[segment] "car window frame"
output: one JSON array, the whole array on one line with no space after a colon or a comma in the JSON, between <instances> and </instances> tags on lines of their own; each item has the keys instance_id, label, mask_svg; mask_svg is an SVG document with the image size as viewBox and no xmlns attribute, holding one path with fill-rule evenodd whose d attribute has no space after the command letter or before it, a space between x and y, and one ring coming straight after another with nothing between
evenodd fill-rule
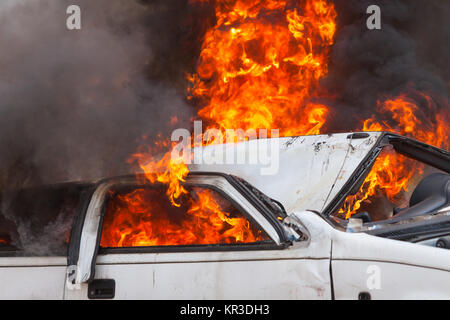
<instances>
[{"instance_id":1,"label":"car window frame","mask_svg":"<svg viewBox=\"0 0 450 320\"><path fill-rule=\"evenodd\" d=\"M68 262L71 271L70 278L71 284L79 284L88 282L94 279L97 256L100 254L100 246L103 214L104 197L108 190L117 185L131 183L136 183L140 179L135 175L105 179L97 182L87 197L89 200L86 211L78 218L79 227L76 234L71 238ZM223 244L216 246L208 246L184 248L184 252L202 252L225 251L233 252L248 250L282 250L291 246L292 242L287 240L286 232L283 228L281 222L277 220L267 212L261 212L262 203L258 203L256 196L252 196L245 193L244 189L235 187L239 184L229 175L214 172L208 173L196 173L190 172L188 176L194 176L203 175L220 177L225 179L236 192L240 196L258 213L264 218L277 235L277 240L268 234L276 242L273 244L263 244L259 245L245 244L229 245L231 244ZM146 253L153 254L157 251L154 246L152 250L147 250L148 247L134 247L130 248L112 248L107 250L115 250L115 253L127 253L132 254L132 250L139 253ZM167 245L166 248L160 249L167 253ZM252 215L245 210L244 211L246 215ZM183 251L177 250L171 253L182 252ZM104 250L101 255L105 255ZM97 208L101 205L101 209ZM141 178L144 179L143 174Z\"/></svg>"},{"instance_id":2,"label":"car window frame","mask_svg":"<svg viewBox=\"0 0 450 320\"><path fill-rule=\"evenodd\" d=\"M410 138L389 132L383 132L375 144L336 196L320 214L329 223L337 229L342 229L342 225L338 221L334 220L332 215L341 207L347 196L360 187L372 169L375 162L385 147L392 147L398 153L404 156L435 168L445 172L450 173L450 169L448 164L450 157L449 151L447 151Z\"/></svg>"},{"instance_id":3,"label":"car window frame","mask_svg":"<svg viewBox=\"0 0 450 320\"><path fill-rule=\"evenodd\" d=\"M187 183L188 186L203 188L212 190L216 192L221 196L232 204L234 208L238 210L249 222L254 224L259 229L270 239L268 240L249 243L227 244L228 243L218 244L202 244L180 245L147 246L121 247L99 247L98 255L128 253L159 253L182 252L200 252L223 251L235 251L258 250L278 249L279 245L274 240L254 218L251 214L250 214L238 203L222 190L216 186L208 184L194 183ZM100 242L102 234L104 221L106 215L106 211L109 195L108 195L104 202L102 210L102 217L100 223Z\"/></svg>"}]
</instances>

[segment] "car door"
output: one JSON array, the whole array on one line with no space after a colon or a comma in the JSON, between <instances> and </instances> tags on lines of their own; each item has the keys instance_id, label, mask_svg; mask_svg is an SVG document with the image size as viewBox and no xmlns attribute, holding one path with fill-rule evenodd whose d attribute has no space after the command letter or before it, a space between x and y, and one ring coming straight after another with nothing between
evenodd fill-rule
<instances>
[{"instance_id":1,"label":"car door","mask_svg":"<svg viewBox=\"0 0 450 320\"><path fill-rule=\"evenodd\" d=\"M108 218L108 214L120 216L118 212L107 208L117 208L108 201L114 201L114 196L108 200L100 194L107 194L113 188L113 184L103 187L92 199L99 202L90 209L100 209L97 213L93 210L87 214L80 246L80 256L77 263L77 273L74 286L66 287L65 298L70 299L107 298L124 299L331 299L330 266L330 237L318 237L314 239L310 236L295 241L286 239L285 230L273 225L261 211L256 208L254 203L233 187L223 176L197 176L193 184L201 191L214 189L217 202L226 203L228 219L245 219L246 232L251 229L253 234L244 236L238 241L226 241L222 238L209 242L197 244L204 241L198 239L193 242L180 242L170 245L139 245L140 241L130 242L130 237L118 237L116 242L112 241L111 230L115 218ZM198 223L196 231L205 237L211 237L211 225ZM88 233L94 229L90 225L94 220L101 231L89 237ZM131 234L137 235L139 227L131 225ZM105 216L101 224L101 215L100 202L104 203L103 209ZM92 240L99 245L92 249ZM82 244L90 238L90 244ZM166 230L170 229L170 225L165 224ZM123 193L117 197L123 200ZM231 224L241 220L231 220ZM116 245L121 241L124 246ZM185 225L183 230L191 228ZM91 267L89 261L94 262Z\"/></svg>"},{"instance_id":2,"label":"car door","mask_svg":"<svg viewBox=\"0 0 450 320\"><path fill-rule=\"evenodd\" d=\"M0 200L0 299L63 299L67 265L67 246L74 217L83 202L83 193L87 186L82 184L62 184L57 185L19 190L2 194Z\"/></svg>"},{"instance_id":3,"label":"car door","mask_svg":"<svg viewBox=\"0 0 450 320\"><path fill-rule=\"evenodd\" d=\"M66 257L0 257L0 300L47 299L56 300L63 299L64 285L66 269Z\"/></svg>"},{"instance_id":4,"label":"car door","mask_svg":"<svg viewBox=\"0 0 450 320\"><path fill-rule=\"evenodd\" d=\"M446 249L439 248L378 237L361 233L347 233L335 230L333 237L332 270L334 289L336 299L450 299L450 252Z\"/></svg>"}]
</instances>

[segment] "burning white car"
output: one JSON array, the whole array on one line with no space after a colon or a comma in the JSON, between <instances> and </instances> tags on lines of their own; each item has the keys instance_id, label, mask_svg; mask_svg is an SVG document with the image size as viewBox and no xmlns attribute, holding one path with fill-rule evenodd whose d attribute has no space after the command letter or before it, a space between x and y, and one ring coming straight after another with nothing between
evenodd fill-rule
<instances>
[{"instance_id":1,"label":"burning white car","mask_svg":"<svg viewBox=\"0 0 450 320\"><path fill-rule=\"evenodd\" d=\"M192 164L185 184L184 200L174 206L164 195L164 189L135 176L109 179L94 183L74 183L16 192L2 195L0 228L0 299L305 299L409 299L450 298L450 253L447 249L450 231L450 156L448 152L399 135L381 132L365 132L279 138L279 167L276 174L260 175L260 165ZM234 145L216 145L203 148L203 159L215 156ZM247 155L258 151L258 140L241 142L238 151ZM31 218L33 213L41 217L41 226L37 227ZM41 244L49 244L54 246L43 251ZM28 237L22 234L26 228Z\"/></svg>"}]
</instances>

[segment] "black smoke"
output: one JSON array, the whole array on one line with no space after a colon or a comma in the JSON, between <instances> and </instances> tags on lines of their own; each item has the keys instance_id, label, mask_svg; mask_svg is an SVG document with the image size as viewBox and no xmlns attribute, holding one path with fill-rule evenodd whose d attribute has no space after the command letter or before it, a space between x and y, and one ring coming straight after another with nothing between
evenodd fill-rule
<instances>
[{"instance_id":1,"label":"black smoke","mask_svg":"<svg viewBox=\"0 0 450 320\"><path fill-rule=\"evenodd\" d=\"M380 113L377 109L377 102L403 94L407 96L421 108L418 116L432 131L435 117L438 113L448 118L450 110L449 100L450 66L447 59L450 55L450 28L448 28L448 18L450 14L450 2L438 0L334 0L338 18L336 40L331 52L329 74L321 83L326 92L334 97L327 102L332 108L333 115L326 128L343 131L356 129L355 122L361 127L361 119L366 119L375 115L380 121L389 121L389 115ZM366 12L367 7L374 4L381 8L381 30L369 30L366 26L366 19L370 16ZM431 103L427 102L418 92L425 93L432 98Z\"/></svg>"},{"instance_id":2,"label":"black smoke","mask_svg":"<svg viewBox=\"0 0 450 320\"><path fill-rule=\"evenodd\" d=\"M79 0L75 1L51 0L19 1L4 1L0 5L0 127L0 190L71 180L88 180L131 172L133 168L126 163L126 159L136 150L142 136L146 136L150 142L159 131L170 138L170 118L177 115L176 127L186 127L193 110L185 102L185 65L190 56L185 54L182 48L186 30L187 1ZM66 27L66 9L72 3L81 7L81 30L70 31Z\"/></svg>"}]
</instances>

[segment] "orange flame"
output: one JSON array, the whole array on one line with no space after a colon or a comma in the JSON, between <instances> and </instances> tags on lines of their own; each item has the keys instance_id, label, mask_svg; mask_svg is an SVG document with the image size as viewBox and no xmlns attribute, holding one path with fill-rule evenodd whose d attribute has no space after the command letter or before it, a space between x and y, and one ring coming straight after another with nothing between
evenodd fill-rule
<instances>
[{"instance_id":1,"label":"orange flame","mask_svg":"<svg viewBox=\"0 0 450 320\"><path fill-rule=\"evenodd\" d=\"M357 213L363 202L370 201L374 197L385 195L391 202L395 202L395 198L403 191L408 192L408 185L418 179L424 172L424 165L393 152L382 154L377 160L357 194L352 196L348 196L340 213L344 213L346 218L348 218ZM427 123L420 119L430 119L430 116L419 118L417 115L420 110L416 104L404 94L394 99L388 99L377 107L380 112L389 114L396 125L394 127L389 125L387 121L380 123L373 117L364 121L364 131L390 131L413 137L423 142L443 148L448 148L449 144L448 125L444 120L446 114L435 113L433 118ZM421 97L427 102L427 110L432 110L432 101L430 97L420 92Z\"/></svg>"},{"instance_id":2,"label":"orange flame","mask_svg":"<svg viewBox=\"0 0 450 320\"><path fill-rule=\"evenodd\" d=\"M318 80L327 74L328 70L326 62L336 29L336 13L333 5L323 0L291 1L264 1L248 0L226 1L216 1L215 11L217 24L206 32L196 73L188 77L192 85L189 91L190 97L202 100L206 105L199 111L198 115L223 129L231 128L254 129L282 129L282 135L317 134L325 122L328 109L325 105L306 102L318 88ZM300 4L299 8L287 9L291 3Z\"/></svg>"},{"instance_id":3,"label":"orange flame","mask_svg":"<svg viewBox=\"0 0 450 320\"><path fill-rule=\"evenodd\" d=\"M339 212L345 215L346 219L350 218L353 214L357 213L361 206L366 201L371 201L372 198L384 195L393 203L402 191L409 192L408 184L412 182L412 177L423 175L423 166L418 164L412 160L394 152L388 152L381 155L376 161L372 169L369 173L357 194L349 196L346 199L343 207Z\"/></svg>"},{"instance_id":4,"label":"orange flame","mask_svg":"<svg viewBox=\"0 0 450 320\"><path fill-rule=\"evenodd\" d=\"M375 116L364 121L363 131L387 131L396 132L404 135L411 136L418 140L438 147L449 148L448 122L444 120L446 119L445 109L440 114L432 109L433 103L431 97L421 92L417 92L426 102L425 110L429 113L420 117L418 115L421 110L414 101L404 94L394 99L387 99L382 103L378 103L378 109L381 113L388 114L396 125L392 126L385 121L381 123L376 120ZM446 105L448 113L450 106Z\"/></svg>"},{"instance_id":5,"label":"orange flame","mask_svg":"<svg viewBox=\"0 0 450 320\"><path fill-rule=\"evenodd\" d=\"M285 135L304 134L318 134L325 122L328 111L327 107L318 103L306 102L317 88L318 82L328 71L326 62L329 49L332 44L336 27L336 13L333 6L326 1L320 0L301 1L301 9L286 9L288 1L244 1L238 0L231 4L224 1L217 2L215 7L217 24L206 33L196 74L188 76L191 82L190 97L200 98L210 103L199 111L199 116L209 120L223 129L232 128L250 129L263 128L282 128ZM153 152L140 152L133 156L151 183L160 182L167 185L167 195L174 206L181 206L175 201L186 192L181 184L188 173L186 165L179 159L173 159L171 153L166 153L159 162L152 159Z\"/></svg>"},{"instance_id":6,"label":"orange flame","mask_svg":"<svg viewBox=\"0 0 450 320\"><path fill-rule=\"evenodd\" d=\"M166 194L169 198L172 204L173 205L178 207L181 205L175 201L183 194L188 193L181 183L185 182L185 178L189 171L185 162L181 155L176 158L172 152L166 152L160 160L155 160L153 155L155 154L155 150L149 150L145 151L142 151L133 155L129 161L132 162L136 161L144 173L147 180L152 183L158 182L167 185L167 189ZM169 145L161 141L158 142L164 146Z\"/></svg>"},{"instance_id":7,"label":"orange flame","mask_svg":"<svg viewBox=\"0 0 450 320\"><path fill-rule=\"evenodd\" d=\"M280 136L320 134L329 114L329 107L311 100L321 96L319 81L328 74L328 56L335 37L337 15L333 4L325 0L232 0L190 0L189 3L213 3L217 23L208 30L204 37L195 73L189 75L188 98L199 102L202 106L197 114L211 125L223 129L280 129ZM214 234L204 238L210 241L218 241L218 236L226 225L227 232L233 241L252 241L259 237L244 230L248 223L243 220L230 220L228 214L217 207L217 199L206 192L200 194L196 202L186 199L188 193L182 184L189 170L182 161L173 160L169 152L159 160L153 160L154 150L135 154L132 159L137 162L151 184L161 183L167 186L166 194L175 208L186 205L189 218L184 220L183 226L187 230L181 235L191 243L203 243L199 235L210 230ZM153 213L144 200L146 191L139 189L120 197L109 210L120 216L107 229L103 246L126 245L178 244L181 240L167 217L156 223L149 223L144 217ZM378 104L379 113L390 115L389 121L379 122L376 117L364 120L363 131L392 131L411 136L437 146L448 147L448 127L445 115L438 114L429 122L423 122L430 115L420 115L420 108L405 95ZM400 192L408 190L408 183L412 178L412 164L405 158L391 153L379 157L357 196L348 197L341 212L348 218L360 208L362 203L381 193L392 199ZM132 221L139 221L139 227L131 230ZM421 94L428 104L432 104L431 97ZM205 223L203 228L194 228L198 221ZM172 117L171 124L177 123L177 117Z\"/></svg>"},{"instance_id":8,"label":"orange flame","mask_svg":"<svg viewBox=\"0 0 450 320\"><path fill-rule=\"evenodd\" d=\"M101 247L159 246L178 245L236 243L247 243L260 241L268 239L260 230L254 230L246 219L242 217L236 217L232 213L221 206L215 192L209 189L195 190L195 198L191 197L185 201L181 211L171 205L165 206L160 193L151 189L139 188L129 193L116 195L109 201L101 241Z\"/></svg>"}]
</instances>

